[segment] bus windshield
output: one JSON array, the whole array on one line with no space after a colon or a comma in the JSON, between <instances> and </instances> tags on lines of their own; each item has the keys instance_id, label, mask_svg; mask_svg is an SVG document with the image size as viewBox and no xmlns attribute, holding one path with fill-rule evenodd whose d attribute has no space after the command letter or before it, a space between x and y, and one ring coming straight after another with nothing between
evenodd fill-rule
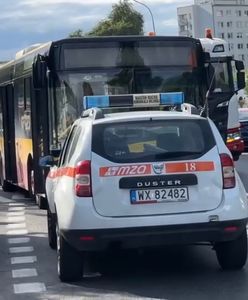
<instances>
[{"instance_id":1,"label":"bus windshield","mask_svg":"<svg viewBox=\"0 0 248 300\"><path fill-rule=\"evenodd\" d=\"M91 95L112 95L146 93L179 92L184 92L186 102L191 103L199 102L200 92L199 85L193 71L188 67L173 68L171 67L153 67L151 68L130 68L111 70L101 70L92 72L72 73L65 72L59 74L56 86L56 97L58 101L56 106L58 111L57 116L64 116L67 120L58 120L61 126L65 128L81 114L84 108L83 105L83 97ZM58 112L65 111L66 109L67 113L62 115Z\"/></svg>"},{"instance_id":2,"label":"bus windshield","mask_svg":"<svg viewBox=\"0 0 248 300\"><path fill-rule=\"evenodd\" d=\"M146 93L179 92L183 92L185 97L186 102L198 105L203 101L204 95L203 91L204 81L203 68L198 65L196 49L194 45L191 41L152 41L148 41L94 42L90 42L75 45L67 44L63 46L60 58L60 67L53 79L55 88L56 114L57 118L54 122L59 132L64 132L68 126L81 114L84 109L83 104L83 97L91 95L112 95Z\"/></svg>"}]
</instances>

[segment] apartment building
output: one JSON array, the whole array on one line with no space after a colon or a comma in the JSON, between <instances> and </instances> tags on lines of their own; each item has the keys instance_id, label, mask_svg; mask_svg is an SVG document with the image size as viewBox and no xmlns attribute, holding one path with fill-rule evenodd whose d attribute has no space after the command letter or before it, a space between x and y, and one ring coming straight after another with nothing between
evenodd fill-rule
<instances>
[{"instance_id":1,"label":"apartment building","mask_svg":"<svg viewBox=\"0 0 248 300\"><path fill-rule=\"evenodd\" d=\"M243 60L247 68L248 66L248 0L195 0L193 5L182 7L178 7L177 12L179 31L179 35L184 36L190 36L198 38L204 37L206 27L207 28L212 28L215 37L221 38L227 40L230 48L236 59Z\"/></svg>"}]
</instances>

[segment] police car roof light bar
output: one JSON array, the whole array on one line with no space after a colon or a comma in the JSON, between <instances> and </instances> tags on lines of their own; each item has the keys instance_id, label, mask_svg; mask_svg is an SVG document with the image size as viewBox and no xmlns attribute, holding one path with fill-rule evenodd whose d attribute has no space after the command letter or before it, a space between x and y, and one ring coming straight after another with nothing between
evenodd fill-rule
<instances>
[{"instance_id":1,"label":"police car roof light bar","mask_svg":"<svg viewBox=\"0 0 248 300\"><path fill-rule=\"evenodd\" d=\"M87 109L95 107L102 108L120 108L131 107L135 108L146 107L169 106L176 107L174 106L179 106L184 103L184 92L169 92L167 93L162 93L140 94L114 95L85 96L83 101L84 109Z\"/></svg>"}]
</instances>

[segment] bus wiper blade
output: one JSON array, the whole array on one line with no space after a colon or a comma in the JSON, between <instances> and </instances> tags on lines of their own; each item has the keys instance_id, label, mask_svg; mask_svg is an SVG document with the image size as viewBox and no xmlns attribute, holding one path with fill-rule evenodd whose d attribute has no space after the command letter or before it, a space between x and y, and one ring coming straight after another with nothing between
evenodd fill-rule
<instances>
[{"instance_id":1,"label":"bus wiper blade","mask_svg":"<svg viewBox=\"0 0 248 300\"><path fill-rule=\"evenodd\" d=\"M179 157L183 156L192 155L202 154L202 152L190 151L176 151L174 152L163 152L155 155L156 158L164 158Z\"/></svg>"}]
</instances>

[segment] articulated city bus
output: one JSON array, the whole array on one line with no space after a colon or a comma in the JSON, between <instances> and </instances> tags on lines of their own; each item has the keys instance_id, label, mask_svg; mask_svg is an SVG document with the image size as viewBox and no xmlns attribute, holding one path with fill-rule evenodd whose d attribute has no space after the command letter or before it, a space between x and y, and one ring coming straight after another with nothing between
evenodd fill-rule
<instances>
[{"instance_id":1,"label":"articulated city bus","mask_svg":"<svg viewBox=\"0 0 248 300\"><path fill-rule=\"evenodd\" d=\"M83 97L89 95L104 95L141 94L171 92L183 92L185 101L199 107L204 107L206 93L210 85L211 75L207 57L204 53L199 40L185 37L133 36L123 37L101 37L65 39L36 46L26 49L18 53L15 59L0 67L0 177L4 190L10 190L16 186L27 190L32 197L42 195L44 191L44 181L45 175L38 165L39 157L56 151L61 148L71 123L80 116L83 110ZM220 128L226 138L228 113L226 109L221 116L216 108L225 100L210 97L208 107L212 118ZM242 87L243 78L238 70L240 81L239 87ZM38 205L43 206L45 202L41 201Z\"/></svg>"}]
</instances>

